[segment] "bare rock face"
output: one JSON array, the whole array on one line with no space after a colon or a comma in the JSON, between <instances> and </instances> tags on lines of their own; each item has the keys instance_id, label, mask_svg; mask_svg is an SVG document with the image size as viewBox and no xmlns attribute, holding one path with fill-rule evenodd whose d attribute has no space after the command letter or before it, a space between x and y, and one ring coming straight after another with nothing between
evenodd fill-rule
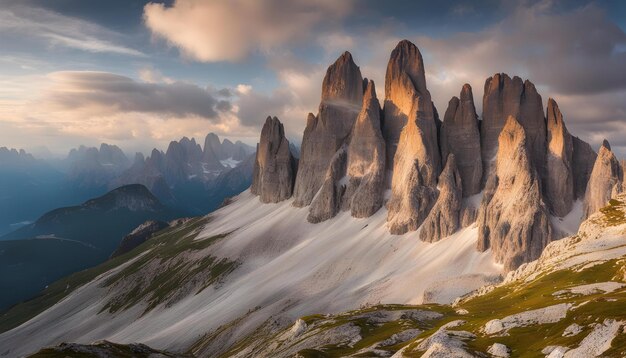
<instances>
[{"instance_id":1,"label":"bare rock face","mask_svg":"<svg viewBox=\"0 0 626 358\"><path fill-rule=\"evenodd\" d=\"M472 90L470 84L465 84L460 94L460 99L454 96L449 102L440 131L440 142L443 164L445 166L445 159L450 154L454 154L457 166L463 182L463 197L468 197L480 192L481 188L481 181L483 173L480 144L480 136L477 116L474 104Z\"/></svg>"},{"instance_id":2,"label":"bare rock face","mask_svg":"<svg viewBox=\"0 0 626 358\"><path fill-rule=\"evenodd\" d=\"M440 161L437 140L437 127L435 119L435 111L430 94L426 87L424 65L421 53L415 45L407 40L402 40L392 52L386 71L385 86L385 95L383 133L387 146L387 169L393 169L395 156L403 129L409 121L414 121L427 140L423 141L424 150L420 155L420 166L432 166L431 171L424 179L428 182L435 182L440 170Z\"/></svg>"},{"instance_id":3,"label":"bare rock face","mask_svg":"<svg viewBox=\"0 0 626 358\"><path fill-rule=\"evenodd\" d=\"M462 201L462 178L456 164L455 154L449 154L444 169L439 177L439 195L437 200L421 227L420 232L420 240L428 242L435 242L451 235L459 229L460 225L460 217Z\"/></svg>"},{"instance_id":4,"label":"bare rock face","mask_svg":"<svg viewBox=\"0 0 626 358\"><path fill-rule=\"evenodd\" d=\"M264 203L276 203L291 197L295 175L295 163L289 148L289 143L284 134L284 128L281 122L275 117L267 117L261 132L260 141L257 148L256 159L254 164L253 177L251 192L260 197L260 201Z\"/></svg>"},{"instance_id":5,"label":"bare rock face","mask_svg":"<svg viewBox=\"0 0 626 358\"><path fill-rule=\"evenodd\" d=\"M299 164L294 191L294 206L300 207L308 205L324 183L325 175L331 160L337 151L346 141L362 106L363 94L363 80L359 68L354 62L349 52L345 52L334 64L329 67L323 82L322 97L318 115L309 114L303 138Z\"/></svg>"},{"instance_id":6,"label":"bare rock face","mask_svg":"<svg viewBox=\"0 0 626 358\"><path fill-rule=\"evenodd\" d=\"M546 125L543 113L542 100L535 87L529 80L522 82L521 78L516 76L512 78L505 74L501 73L486 79L483 101L483 120L481 126L481 147L484 172L483 180L487 179L498 148L498 138L508 116L513 116L521 124L525 131L527 144L532 165L536 168L540 175L543 175L546 146Z\"/></svg>"},{"instance_id":7,"label":"bare rock face","mask_svg":"<svg viewBox=\"0 0 626 358\"><path fill-rule=\"evenodd\" d=\"M391 168L389 161L392 157L391 197L388 202L388 225L391 234L400 234L415 230L420 226L434 204L437 193L437 178L440 172L440 162L437 135L437 129L432 102L425 84L423 61L417 46L405 40L399 43L392 53L387 70L385 91L386 95L384 115L384 135L387 145L387 168Z\"/></svg>"},{"instance_id":8,"label":"bare rock face","mask_svg":"<svg viewBox=\"0 0 626 358\"><path fill-rule=\"evenodd\" d=\"M611 150L609 142L605 140L601 146L588 183L585 195L583 209L583 220L603 207L606 206L610 199L623 191L623 173L621 165Z\"/></svg>"},{"instance_id":9,"label":"bare rock face","mask_svg":"<svg viewBox=\"0 0 626 358\"><path fill-rule=\"evenodd\" d=\"M334 155L327 170L323 184L321 188L312 200L307 218L310 223L318 223L329 219L335 216L340 211L342 199L346 188L346 184L344 179L346 174L347 152L347 145L343 145Z\"/></svg>"},{"instance_id":10,"label":"bare rock face","mask_svg":"<svg viewBox=\"0 0 626 358\"><path fill-rule=\"evenodd\" d=\"M342 205L343 210L351 210L352 217L364 218L372 215L379 210L383 203L384 178L385 170L385 145L380 126L380 107L375 90L374 82L370 80L367 85L363 99L363 106L353 128L347 154L347 168L348 182Z\"/></svg>"},{"instance_id":11,"label":"bare rock face","mask_svg":"<svg viewBox=\"0 0 626 358\"><path fill-rule=\"evenodd\" d=\"M542 199L540 183L537 173L531 163L525 130L513 116L509 116L498 140L498 151L493 170L487 182L477 221L479 226L478 249L482 251L491 248L496 261L504 264L505 270L511 270L523 263L531 261L539 257L544 247L551 241L552 233L548 210Z\"/></svg>"},{"instance_id":12,"label":"bare rock face","mask_svg":"<svg viewBox=\"0 0 626 358\"><path fill-rule=\"evenodd\" d=\"M597 158L597 154L588 143L582 140L577 137L573 137L573 170L575 197L576 199L580 199L584 198L587 185Z\"/></svg>"},{"instance_id":13,"label":"bare rock face","mask_svg":"<svg viewBox=\"0 0 626 358\"><path fill-rule=\"evenodd\" d=\"M553 213L557 216L563 217L569 213L572 207L574 199L574 181L572 163L574 151L572 137L568 131L563 121L563 117L556 102L551 97L548 101L547 113L548 145L545 185L545 191L547 202L551 207Z\"/></svg>"}]
</instances>

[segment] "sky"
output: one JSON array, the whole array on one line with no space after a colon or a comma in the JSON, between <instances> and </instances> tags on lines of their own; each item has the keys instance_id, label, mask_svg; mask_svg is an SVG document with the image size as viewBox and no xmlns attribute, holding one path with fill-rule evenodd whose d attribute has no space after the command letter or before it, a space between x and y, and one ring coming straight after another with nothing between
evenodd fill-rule
<instances>
[{"instance_id":1,"label":"sky","mask_svg":"<svg viewBox=\"0 0 626 358\"><path fill-rule=\"evenodd\" d=\"M597 147L605 137L620 156L626 156L626 1L539 0L535 1L467 1L285 0L182 0L164 1L116 0L0 0L0 146L23 148L40 156L61 156L77 145L97 146L102 142L118 145L128 153L148 152L154 147L165 149L168 142L186 136L202 141L208 132L255 144L266 116L277 116L284 124L289 140L300 143L308 112L317 113L323 77L327 67L346 49L351 52L364 77L374 80L382 100L384 88L384 74L391 50L405 37L416 44L424 56L428 87L439 113L444 113L451 96L458 96L464 82L472 85L479 116L481 112L484 80L500 71L530 80L537 86L546 107L549 96L557 101L570 132Z\"/></svg>"}]
</instances>

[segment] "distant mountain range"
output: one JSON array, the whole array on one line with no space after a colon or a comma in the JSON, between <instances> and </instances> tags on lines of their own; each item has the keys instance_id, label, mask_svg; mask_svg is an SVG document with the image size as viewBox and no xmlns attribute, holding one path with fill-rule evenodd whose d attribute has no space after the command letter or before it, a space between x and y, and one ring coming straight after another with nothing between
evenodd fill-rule
<instances>
[{"instance_id":1,"label":"distant mountain range","mask_svg":"<svg viewBox=\"0 0 626 358\"><path fill-rule=\"evenodd\" d=\"M82 146L71 150L64 160L39 160L22 150L0 148L0 213L0 235L7 233L31 222L47 211L60 207L74 204L105 193L117 187L129 184L143 184L163 203L189 215L205 214L217 208L225 198L239 193L251 184L252 166L247 165L233 172L234 168L244 163L256 149L239 141L222 140L216 135L210 132L205 139L203 148L193 139L185 137L178 141L171 141L165 153L155 148L146 159L142 153L137 153L131 162L119 147L103 143L99 148Z\"/></svg>"},{"instance_id":2,"label":"distant mountain range","mask_svg":"<svg viewBox=\"0 0 626 358\"><path fill-rule=\"evenodd\" d=\"M136 227L147 220L169 220L179 217L180 213L164 205L142 185L134 184L118 188L100 197L89 200L80 205L55 209L45 214L33 223L0 237L0 291L5 292L0 298L0 311L10 305L33 296L48 284L70 273L90 267L106 260L120 244L122 238Z\"/></svg>"}]
</instances>

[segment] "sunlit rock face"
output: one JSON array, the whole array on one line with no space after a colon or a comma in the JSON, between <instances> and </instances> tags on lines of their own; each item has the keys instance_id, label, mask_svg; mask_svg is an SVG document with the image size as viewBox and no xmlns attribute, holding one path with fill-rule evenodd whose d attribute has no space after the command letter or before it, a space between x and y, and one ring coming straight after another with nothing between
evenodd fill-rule
<instances>
[{"instance_id":1,"label":"sunlit rock face","mask_svg":"<svg viewBox=\"0 0 626 358\"><path fill-rule=\"evenodd\" d=\"M392 170L395 156L403 129L409 120L415 122L425 138L420 166L431 165L431 169L424 179L431 183L436 181L440 168L439 153L436 136L436 126L433 106L430 94L426 87L424 65L421 53L415 45L407 40L403 40L393 50L386 70L383 133L387 146L387 168Z\"/></svg>"},{"instance_id":2,"label":"sunlit rock face","mask_svg":"<svg viewBox=\"0 0 626 358\"><path fill-rule=\"evenodd\" d=\"M450 153L446 160L446 164L439 178L439 191L437 200L421 227L420 234L420 240L430 242L438 241L453 234L460 228L461 222L460 218L462 203L462 177L457 167L455 155Z\"/></svg>"},{"instance_id":3,"label":"sunlit rock face","mask_svg":"<svg viewBox=\"0 0 626 358\"><path fill-rule=\"evenodd\" d=\"M483 102L483 118L481 128L481 147L484 172L483 181L487 179L497 152L499 135L509 115L515 117L525 130L531 163L537 170L540 176L543 176L545 164L546 142L546 121L543 113L542 100L535 87L529 80L523 81L517 76L510 78L507 74L501 73L488 78L485 84Z\"/></svg>"},{"instance_id":4,"label":"sunlit rock face","mask_svg":"<svg viewBox=\"0 0 626 358\"><path fill-rule=\"evenodd\" d=\"M497 155L485 189L477 221L479 226L478 249L482 251L491 248L496 261L504 265L505 270L511 270L523 263L531 261L539 257L543 249L552 239L552 229L549 218L549 211L542 198L540 181L537 172L533 166L527 144L527 138L524 128L513 116L509 116L499 136Z\"/></svg>"},{"instance_id":5,"label":"sunlit rock face","mask_svg":"<svg viewBox=\"0 0 626 358\"><path fill-rule=\"evenodd\" d=\"M440 168L440 161L437 137L437 126L430 94L426 88L422 56L416 46L408 41L402 40L393 51L387 68L385 88L386 97L384 112L383 132L387 145L387 168L392 168L391 179L391 196L388 202L388 225L391 234L401 234L417 229L428 214L435 201L437 193L436 186Z\"/></svg>"},{"instance_id":6,"label":"sunlit rock face","mask_svg":"<svg viewBox=\"0 0 626 358\"><path fill-rule=\"evenodd\" d=\"M345 51L328 69L322 85L322 96L318 115L309 114L303 138L298 171L294 191L294 205L300 207L309 205L321 187L325 179L325 175L331 160L339 148L347 142L348 137L361 108L363 100L363 81L359 67L354 62L350 53Z\"/></svg>"},{"instance_id":7,"label":"sunlit rock face","mask_svg":"<svg viewBox=\"0 0 626 358\"><path fill-rule=\"evenodd\" d=\"M440 131L440 142L443 165L445 166L445 161L449 154L454 154L457 167L463 182L463 196L468 197L480 192L483 170L481 157L480 136L478 120L474 104L472 89L469 84L465 84L461 90L460 97L453 97L449 102Z\"/></svg>"},{"instance_id":8,"label":"sunlit rock face","mask_svg":"<svg viewBox=\"0 0 626 358\"><path fill-rule=\"evenodd\" d=\"M370 80L367 84L363 99L363 106L353 128L347 154L347 176L348 182L342 205L344 210L350 210L353 217L361 218L370 216L380 209L383 203L383 199L385 164L385 143L381 130L381 109L376 95L374 82Z\"/></svg>"},{"instance_id":9,"label":"sunlit rock face","mask_svg":"<svg viewBox=\"0 0 626 358\"><path fill-rule=\"evenodd\" d=\"M583 209L583 218L586 218L608 204L610 199L623 191L623 170L619 162L612 151L608 142L605 139L598 153L586 190Z\"/></svg>"},{"instance_id":10,"label":"sunlit rock face","mask_svg":"<svg viewBox=\"0 0 626 358\"><path fill-rule=\"evenodd\" d=\"M563 217L569 213L572 207L575 196L573 172L572 160L574 151L572 137L568 131L563 121L563 117L556 102L551 97L548 101L547 113L548 147L546 159L546 168L545 189L546 199L552 210L555 215Z\"/></svg>"},{"instance_id":11,"label":"sunlit rock face","mask_svg":"<svg viewBox=\"0 0 626 358\"><path fill-rule=\"evenodd\" d=\"M275 117L267 117L261 132L260 140L257 148L256 159L254 164L253 179L251 190L252 193L259 196L262 203L274 203L291 198L295 176L295 161L291 154L289 147L289 143L285 136L283 124Z\"/></svg>"}]
</instances>

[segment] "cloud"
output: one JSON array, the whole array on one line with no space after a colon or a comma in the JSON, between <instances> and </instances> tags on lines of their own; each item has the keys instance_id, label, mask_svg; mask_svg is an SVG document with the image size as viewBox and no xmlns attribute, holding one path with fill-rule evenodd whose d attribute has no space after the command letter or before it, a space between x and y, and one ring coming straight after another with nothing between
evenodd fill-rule
<instances>
[{"instance_id":1,"label":"cloud","mask_svg":"<svg viewBox=\"0 0 626 358\"><path fill-rule=\"evenodd\" d=\"M95 53L111 53L130 56L145 57L143 53L135 49L116 44L111 40L119 40L122 35L92 23L44 9L17 5L0 9L0 36L4 37L3 41L10 41L8 37L13 34L19 36L20 42L25 38L35 38L43 40L51 47L59 46Z\"/></svg>"},{"instance_id":2,"label":"cloud","mask_svg":"<svg viewBox=\"0 0 626 358\"><path fill-rule=\"evenodd\" d=\"M182 117L192 115L203 117L210 120L218 118L218 104L221 111L226 107L225 100L218 101L215 94L211 91L196 85L182 82L158 83L138 82L130 78L112 73L83 71L54 72L47 76L52 80L51 86L44 92L44 99L54 110L66 110L86 112L92 114L109 114L121 112L137 112L150 113L156 115L172 115Z\"/></svg>"},{"instance_id":3,"label":"cloud","mask_svg":"<svg viewBox=\"0 0 626 358\"><path fill-rule=\"evenodd\" d=\"M295 0L291 1L265 0L250 1L242 0L176 0L172 6L167 6L161 3L148 3L144 8L144 22L154 35L164 39L171 45L179 48L185 57L204 62L229 61L241 60L254 51L265 51L284 45L308 40L315 31L329 31L337 25L337 21L349 14L353 4L353 0Z\"/></svg>"}]
</instances>

